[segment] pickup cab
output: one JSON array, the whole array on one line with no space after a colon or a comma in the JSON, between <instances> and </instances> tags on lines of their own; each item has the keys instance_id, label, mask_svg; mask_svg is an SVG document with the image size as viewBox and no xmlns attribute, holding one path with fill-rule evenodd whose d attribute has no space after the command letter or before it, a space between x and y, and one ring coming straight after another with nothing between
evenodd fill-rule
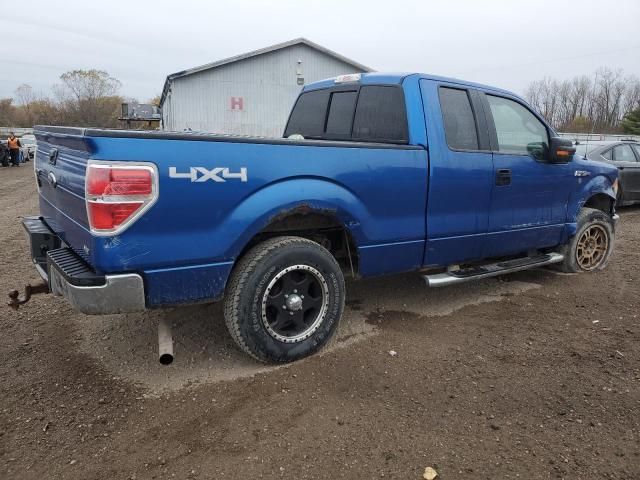
<instances>
[{"instance_id":1,"label":"pickup cab","mask_svg":"<svg viewBox=\"0 0 640 480\"><path fill-rule=\"evenodd\" d=\"M283 138L259 138L193 133L153 132L36 126L37 153L34 165L40 203L40 216L24 218L34 264L53 294L64 296L77 309L88 314L124 313L192 303L224 301L224 317L230 333L241 349L263 362L289 362L317 352L332 337L344 310L346 275L358 278L414 271L423 276L428 286L441 286L551 264L571 273L604 269L614 244L617 171L613 166L580 158L568 140L563 140L522 98L501 89L432 75L371 73L342 76L304 86L294 105Z\"/></svg>"}]
</instances>

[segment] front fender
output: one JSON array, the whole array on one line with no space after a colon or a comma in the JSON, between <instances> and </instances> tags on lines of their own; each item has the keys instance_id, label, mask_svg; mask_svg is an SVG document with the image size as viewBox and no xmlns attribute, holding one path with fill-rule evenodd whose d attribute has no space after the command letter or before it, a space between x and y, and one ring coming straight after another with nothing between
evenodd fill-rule
<instances>
[{"instance_id":1,"label":"front fender","mask_svg":"<svg viewBox=\"0 0 640 480\"><path fill-rule=\"evenodd\" d=\"M616 195L613 189L613 183L615 179L611 179L608 175L600 174L582 183L578 189L569 205L567 220L570 223L575 223L578 215L580 211L589 200L596 195L601 194L605 195L615 202L616 198Z\"/></svg>"}]
</instances>

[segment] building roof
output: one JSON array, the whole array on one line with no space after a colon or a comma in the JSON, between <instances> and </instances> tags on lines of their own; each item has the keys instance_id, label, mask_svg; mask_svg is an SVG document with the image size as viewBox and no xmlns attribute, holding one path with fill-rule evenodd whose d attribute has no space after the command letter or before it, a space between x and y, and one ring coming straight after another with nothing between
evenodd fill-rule
<instances>
[{"instance_id":1,"label":"building roof","mask_svg":"<svg viewBox=\"0 0 640 480\"><path fill-rule=\"evenodd\" d=\"M168 92L171 81L175 79L215 68L279 50L293 46L302 44L353 66L358 70L364 72L373 72L373 69L341 55L309 40L301 37L285 42L231 57L203 65L171 74L167 76L163 89L160 101L160 106L162 106Z\"/></svg>"}]
</instances>

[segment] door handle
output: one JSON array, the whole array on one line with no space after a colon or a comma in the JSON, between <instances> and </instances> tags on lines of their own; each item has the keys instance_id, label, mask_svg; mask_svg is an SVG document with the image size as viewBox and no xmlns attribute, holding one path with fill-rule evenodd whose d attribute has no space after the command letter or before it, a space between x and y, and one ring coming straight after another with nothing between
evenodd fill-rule
<instances>
[{"instance_id":1,"label":"door handle","mask_svg":"<svg viewBox=\"0 0 640 480\"><path fill-rule=\"evenodd\" d=\"M496 172L496 185L499 186L503 186L510 185L511 183L511 170L509 169L498 169Z\"/></svg>"}]
</instances>

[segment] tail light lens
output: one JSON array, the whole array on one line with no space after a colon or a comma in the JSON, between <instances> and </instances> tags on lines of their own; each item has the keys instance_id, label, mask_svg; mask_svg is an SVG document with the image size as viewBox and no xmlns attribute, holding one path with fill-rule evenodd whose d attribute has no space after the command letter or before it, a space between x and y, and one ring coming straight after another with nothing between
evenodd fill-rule
<instances>
[{"instance_id":1,"label":"tail light lens","mask_svg":"<svg viewBox=\"0 0 640 480\"><path fill-rule=\"evenodd\" d=\"M119 233L125 229L151 207L158 197L158 176L156 166L146 163L109 163L89 162L86 174L86 204L90 229L94 234L103 235L113 235Z\"/></svg>"}]
</instances>

